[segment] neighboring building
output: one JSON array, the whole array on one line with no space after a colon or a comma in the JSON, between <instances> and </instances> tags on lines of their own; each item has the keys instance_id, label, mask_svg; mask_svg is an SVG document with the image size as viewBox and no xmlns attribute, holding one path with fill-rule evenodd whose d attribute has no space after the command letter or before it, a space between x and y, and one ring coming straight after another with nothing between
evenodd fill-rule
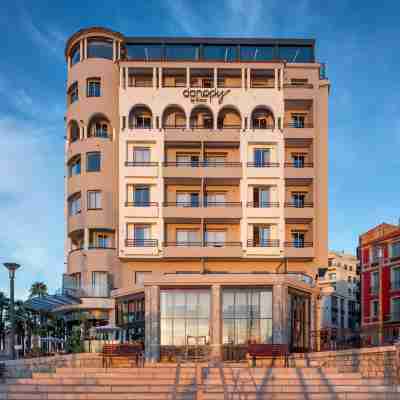
<instances>
[{"instance_id":1,"label":"neighboring building","mask_svg":"<svg viewBox=\"0 0 400 400\"><path fill-rule=\"evenodd\" d=\"M147 358L155 361L166 346L180 346L194 343L208 345L220 356L222 344L240 346L251 341L289 343L292 349L308 349L310 344L310 332L318 327L316 306L319 290L313 283L319 267L326 267L328 260L327 241L328 81L324 75L324 66L315 60L314 40L285 39L133 38L100 27L78 31L68 41L66 48L68 68L66 166L67 231L66 236L67 268L65 291L80 297L81 304L62 308L71 321L82 309L93 323L115 322L123 328L126 341L145 337Z\"/></svg>"},{"instance_id":2,"label":"neighboring building","mask_svg":"<svg viewBox=\"0 0 400 400\"><path fill-rule=\"evenodd\" d=\"M399 336L400 318L400 226L383 223L360 235L358 253L361 266L362 280L362 328L372 330L376 330L375 340L395 337ZM378 331L383 335L379 338ZM375 329L379 327L383 329Z\"/></svg>"},{"instance_id":3,"label":"neighboring building","mask_svg":"<svg viewBox=\"0 0 400 400\"><path fill-rule=\"evenodd\" d=\"M321 308L322 313L321 320L321 328L334 328L354 330L360 326L360 280L357 257L343 252L338 252L330 251L328 258L328 268L320 269L319 274L319 286L322 288L327 287L331 287L334 291L331 295L323 297Z\"/></svg>"}]
</instances>

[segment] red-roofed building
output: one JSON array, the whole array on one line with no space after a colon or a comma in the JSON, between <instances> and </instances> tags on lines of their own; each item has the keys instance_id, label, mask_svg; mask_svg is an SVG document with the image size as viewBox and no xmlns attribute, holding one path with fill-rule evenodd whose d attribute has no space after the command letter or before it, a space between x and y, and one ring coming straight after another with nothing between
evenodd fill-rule
<instances>
[{"instance_id":1,"label":"red-roofed building","mask_svg":"<svg viewBox=\"0 0 400 400\"><path fill-rule=\"evenodd\" d=\"M360 261L362 281L361 303L362 311L362 325L363 329L382 327L384 329L376 329L376 340L381 340L387 337L393 337L398 336L400 329L400 226L383 223L359 236L359 243L358 256ZM382 334L379 339L379 330Z\"/></svg>"}]
</instances>

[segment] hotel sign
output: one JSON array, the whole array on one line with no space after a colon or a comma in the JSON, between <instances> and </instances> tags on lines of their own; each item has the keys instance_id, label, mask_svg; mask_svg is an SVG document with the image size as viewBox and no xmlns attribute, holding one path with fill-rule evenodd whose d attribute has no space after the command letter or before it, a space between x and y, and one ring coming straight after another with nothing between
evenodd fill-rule
<instances>
[{"instance_id":1,"label":"hotel sign","mask_svg":"<svg viewBox=\"0 0 400 400\"><path fill-rule=\"evenodd\" d=\"M222 104L224 98L230 91L230 89L225 90L221 89L222 90L214 89L190 89L188 88L183 91L183 96L190 99L192 103L204 103L208 102L208 100L211 104L214 98L218 101L218 104Z\"/></svg>"}]
</instances>

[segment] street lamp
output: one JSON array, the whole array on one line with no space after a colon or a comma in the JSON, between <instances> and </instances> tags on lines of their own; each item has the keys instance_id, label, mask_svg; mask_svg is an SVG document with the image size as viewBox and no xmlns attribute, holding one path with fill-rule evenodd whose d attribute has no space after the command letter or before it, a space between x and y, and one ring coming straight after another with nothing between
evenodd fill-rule
<instances>
[{"instance_id":1,"label":"street lamp","mask_svg":"<svg viewBox=\"0 0 400 400\"><path fill-rule=\"evenodd\" d=\"M16 270L20 267L20 265L15 263L4 263L4 265L7 269L9 271L10 287L10 310L9 310L11 326L11 342L10 340L11 348L11 358L15 360L15 321L14 298L14 288L15 274Z\"/></svg>"}]
</instances>

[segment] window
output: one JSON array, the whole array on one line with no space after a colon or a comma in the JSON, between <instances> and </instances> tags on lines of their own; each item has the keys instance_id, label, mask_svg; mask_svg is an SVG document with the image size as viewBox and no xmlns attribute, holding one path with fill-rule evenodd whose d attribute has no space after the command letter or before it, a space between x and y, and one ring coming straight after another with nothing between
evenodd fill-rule
<instances>
[{"instance_id":1,"label":"window","mask_svg":"<svg viewBox=\"0 0 400 400\"><path fill-rule=\"evenodd\" d=\"M268 225L254 225L253 228L253 242L254 246L267 247L268 247L269 243L270 243L271 231L271 227Z\"/></svg>"},{"instance_id":2,"label":"window","mask_svg":"<svg viewBox=\"0 0 400 400\"><path fill-rule=\"evenodd\" d=\"M296 231L292 231L292 238L293 246L297 248L303 248L305 244L305 233L303 232Z\"/></svg>"},{"instance_id":3,"label":"window","mask_svg":"<svg viewBox=\"0 0 400 400\"><path fill-rule=\"evenodd\" d=\"M178 154L177 153L176 158L177 165L188 166L197 167L199 164L199 155L195 154Z\"/></svg>"},{"instance_id":4,"label":"window","mask_svg":"<svg viewBox=\"0 0 400 400\"><path fill-rule=\"evenodd\" d=\"M148 185L128 185L127 190L128 188L128 200L127 198L128 203L132 203L135 205L133 206L142 207L146 207L150 206L150 186Z\"/></svg>"},{"instance_id":5,"label":"window","mask_svg":"<svg viewBox=\"0 0 400 400\"><path fill-rule=\"evenodd\" d=\"M163 56L162 55L162 46L155 44L126 44L127 58L131 60L144 60L148 61L155 60L157 61L162 60Z\"/></svg>"},{"instance_id":6,"label":"window","mask_svg":"<svg viewBox=\"0 0 400 400\"><path fill-rule=\"evenodd\" d=\"M374 299L371 303L371 313L372 317L377 317L379 313L379 301L375 300Z\"/></svg>"},{"instance_id":7,"label":"window","mask_svg":"<svg viewBox=\"0 0 400 400\"><path fill-rule=\"evenodd\" d=\"M188 345L205 345L209 344L210 338L210 329L209 325L210 317L210 290L181 289L177 290L160 290L160 321L161 345L185 346Z\"/></svg>"},{"instance_id":8,"label":"window","mask_svg":"<svg viewBox=\"0 0 400 400\"><path fill-rule=\"evenodd\" d=\"M352 281L352 277L350 276L348 276L348 283L351 283Z\"/></svg>"},{"instance_id":9,"label":"window","mask_svg":"<svg viewBox=\"0 0 400 400\"><path fill-rule=\"evenodd\" d=\"M398 242L392 243L391 248L391 258L400 257L400 241Z\"/></svg>"},{"instance_id":10,"label":"window","mask_svg":"<svg viewBox=\"0 0 400 400\"><path fill-rule=\"evenodd\" d=\"M295 208L304 208L305 204L305 193L297 192L293 192L292 195L292 203Z\"/></svg>"},{"instance_id":11,"label":"window","mask_svg":"<svg viewBox=\"0 0 400 400\"><path fill-rule=\"evenodd\" d=\"M222 192L207 192L205 198L206 207L207 206L213 206L224 205L226 202L226 193Z\"/></svg>"},{"instance_id":12,"label":"window","mask_svg":"<svg viewBox=\"0 0 400 400\"><path fill-rule=\"evenodd\" d=\"M226 154L215 154L207 153L205 157L205 162L206 166L222 166L225 164L226 160Z\"/></svg>"},{"instance_id":13,"label":"window","mask_svg":"<svg viewBox=\"0 0 400 400\"><path fill-rule=\"evenodd\" d=\"M101 79L99 78L91 78L87 80L87 97L100 97L101 95Z\"/></svg>"},{"instance_id":14,"label":"window","mask_svg":"<svg viewBox=\"0 0 400 400\"><path fill-rule=\"evenodd\" d=\"M293 166L296 168L304 168L305 164L305 156L304 154L296 153L292 153L292 158Z\"/></svg>"},{"instance_id":15,"label":"window","mask_svg":"<svg viewBox=\"0 0 400 400\"><path fill-rule=\"evenodd\" d=\"M107 272L99 271L93 271L92 274L92 296L97 297L108 297L109 293L108 277L108 273Z\"/></svg>"},{"instance_id":16,"label":"window","mask_svg":"<svg viewBox=\"0 0 400 400\"><path fill-rule=\"evenodd\" d=\"M199 60L199 45L165 45L165 56L166 60L173 61L184 60L182 61L189 60Z\"/></svg>"},{"instance_id":17,"label":"window","mask_svg":"<svg viewBox=\"0 0 400 400\"><path fill-rule=\"evenodd\" d=\"M187 246L196 245L200 243L199 238L199 231L197 230L182 230L180 229L176 231L176 245L178 246L182 246L186 247Z\"/></svg>"},{"instance_id":18,"label":"window","mask_svg":"<svg viewBox=\"0 0 400 400\"><path fill-rule=\"evenodd\" d=\"M148 246L150 242L149 243L151 232L151 226L149 225L144 225L128 224L127 227L127 234L128 240L133 240L133 245L137 247L143 247Z\"/></svg>"},{"instance_id":19,"label":"window","mask_svg":"<svg viewBox=\"0 0 400 400\"><path fill-rule=\"evenodd\" d=\"M138 287L144 287L144 281L146 277L149 277L153 274L149 271L135 271L135 285Z\"/></svg>"},{"instance_id":20,"label":"window","mask_svg":"<svg viewBox=\"0 0 400 400\"><path fill-rule=\"evenodd\" d=\"M266 208L270 207L270 202L271 192L269 187L254 187L253 190L253 207L258 208Z\"/></svg>"},{"instance_id":21,"label":"window","mask_svg":"<svg viewBox=\"0 0 400 400\"><path fill-rule=\"evenodd\" d=\"M142 164L146 164L150 162L151 156L151 150L150 148L138 147L134 147L133 150L133 162L139 165Z\"/></svg>"},{"instance_id":22,"label":"window","mask_svg":"<svg viewBox=\"0 0 400 400\"><path fill-rule=\"evenodd\" d=\"M375 294L377 294L379 291L379 272L377 271L375 271L371 273L371 292Z\"/></svg>"},{"instance_id":23,"label":"window","mask_svg":"<svg viewBox=\"0 0 400 400\"><path fill-rule=\"evenodd\" d=\"M304 128L305 126L305 115L303 114L292 114L291 117L291 126L294 128Z\"/></svg>"},{"instance_id":24,"label":"window","mask_svg":"<svg viewBox=\"0 0 400 400\"><path fill-rule=\"evenodd\" d=\"M350 265L349 267L349 271L352 271L353 269L354 268Z\"/></svg>"},{"instance_id":25,"label":"window","mask_svg":"<svg viewBox=\"0 0 400 400\"><path fill-rule=\"evenodd\" d=\"M344 269L347 270L348 268L347 264L344 264Z\"/></svg>"},{"instance_id":26,"label":"window","mask_svg":"<svg viewBox=\"0 0 400 400\"><path fill-rule=\"evenodd\" d=\"M240 45L240 61L268 61L274 59L274 46L252 46Z\"/></svg>"},{"instance_id":27,"label":"window","mask_svg":"<svg viewBox=\"0 0 400 400\"><path fill-rule=\"evenodd\" d=\"M113 59L113 42L111 39L99 38L95 38L91 39L88 39L87 44L87 58L103 58L111 60Z\"/></svg>"},{"instance_id":28,"label":"window","mask_svg":"<svg viewBox=\"0 0 400 400\"><path fill-rule=\"evenodd\" d=\"M309 62L313 62L314 58L312 46L291 46L279 45L279 59L285 60L290 63L293 62L293 63L298 62L296 63Z\"/></svg>"},{"instance_id":29,"label":"window","mask_svg":"<svg viewBox=\"0 0 400 400\"><path fill-rule=\"evenodd\" d=\"M209 45L203 45L203 59L209 61L218 61L231 62L237 60L237 46Z\"/></svg>"},{"instance_id":30,"label":"window","mask_svg":"<svg viewBox=\"0 0 400 400\"><path fill-rule=\"evenodd\" d=\"M75 82L69 87L68 92L69 104L71 104L78 100L79 96L78 95L78 82Z\"/></svg>"},{"instance_id":31,"label":"window","mask_svg":"<svg viewBox=\"0 0 400 400\"><path fill-rule=\"evenodd\" d=\"M253 289L223 289L222 298L223 336L223 344L240 345L245 345L249 343L272 343L272 290L267 288Z\"/></svg>"},{"instance_id":32,"label":"window","mask_svg":"<svg viewBox=\"0 0 400 400\"><path fill-rule=\"evenodd\" d=\"M391 289L400 289L400 267L396 267L398 268L392 268L391 271Z\"/></svg>"},{"instance_id":33,"label":"window","mask_svg":"<svg viewBox=\"0 0 400 400\"><path fill-rule=\"evenodd\" d=\"M350 288L348 288L348 295L351 296L352 296L352 289Z\"/></svg>"},{"instance_id":34,"label":"window","mask_svg":"<svg viewBox=\"0 0 400 400\"><path fill-rule=\"evenodd\" d=\"M80 61L80 43L77 43L71 50L70 54L71 60L71 66L75 65L77 63Z\"/></svg>"},{"instance_id":35,"label":"window","mask_svg":"<svg viewBox=\"0 0 400 400\"><path fill-rule=\"evenodd\" d=\"M372 262L379 262L379 261L383 256L383 248L380 246L373 246L372 249Z\"/></svg>"},{"instance_id":36,"label":"window","mask_svg":"<svg viewBox=\"0 0 400 400\"><path fill-rule=\"evenodd\" d=\"M255 149L254 152L254 163L256 167L263 167L269 164L270 162L270 149Z\"/></svg>"},{"instance_id":37,"label":"window","mask_svg":"<svg viewBox=\"0 0 400 400\"><path fill-rule=\"evenodd\" d=\"M89 172L96 172L100 171L101 167L101 153L99 152L90 152L86 154L86 171Z\"/></svg>"},{"instance_id":38,"label":"window","mask_svg":"<svg viewBox=\"0 0 400 400\"><path fill-rule=\"evenodd\" d=\"M205 237L206 245L210 247L223 247L225 243L226 239L226 232L221 230L217 231L218 230L214 231L208 230L205 233Z\"/></svg>"},{"instance_id":39,"label":"window","mask_svg":"<svg viewBox=\"0 0 400 400\"><path fill-rule=\"evenodd\" d=\"M392 298L391 301L391 319L395 321L398 321L400 318L400 298Z\"/></svg>"},{"instance_id":40,"label":"window","mask_svg":"<svg viewBox=\"0 0 400 400\"><path fill-rule=\"evenodd\" d=\"M73 216L79 214L81 211L81 195L82 194L78 193L73 195L68 199L68 210L69 216Z\"/></svg>"},{"instance_id":41,"label":"window","mask_svg":"<svg viewBox=\"0 0 400 400\"><path fill-rule=\"evenodd\" d=\"M336 273L330 273L329 275L329 279L332 280L336 280Z\"/></svg>"},{"instance_id":42,"label":"window","mask_svg":"<svg viewBox=\"0 0 400 400\"><path fill-rule=\"evenodd\" d=\"M177 192L176 195L176 205L179 207L199 207L199 193L197 192Z\"/></svg>"},{"instance_id":43,"label":"window","mask_svg":"<svg viewBox=\"0 0 400 400\"><path fill-rule=\"evenodd\" d=\"M80 175L81 173L81 157L80 155L76 157L75 157L69 162L68 169L68 173L69 177L71 177L75 175Z\"/></svg>"},{"instance_id":44,"label":"window","mask_svg":"<svg viewBox=\"0 0 400 400\"><path fill-rule=\"evenodd\" d=\"M87 207L90 211L91 208L93 210L100 209L102 208L101 201L102 192L97 190L95 191L88 191L87 194L87 203L88 201Z\"/></svg>"},{"instance_id":45,"label":"window","mask_svg":"<svg viewBox=\"0 0 400 400\"><path fill-rule=\"evenodd\" d=\"M80 139L80 132L78 124L74 121L72 121L72 122L69 129L70 133L69 138L70 142L72 143Z\"/></svg>"},{"instance_id":46,"label":"window","mask_svg":"<svg viewBox=\"0 0 400 400\"><path fill-rule=\"evenodd\" d=\"M91 229L89 232L89 248L95 249L100 248L112 248L113 246L113 235L109 230L95 229Z\"/></svg>"}]
</instances>

